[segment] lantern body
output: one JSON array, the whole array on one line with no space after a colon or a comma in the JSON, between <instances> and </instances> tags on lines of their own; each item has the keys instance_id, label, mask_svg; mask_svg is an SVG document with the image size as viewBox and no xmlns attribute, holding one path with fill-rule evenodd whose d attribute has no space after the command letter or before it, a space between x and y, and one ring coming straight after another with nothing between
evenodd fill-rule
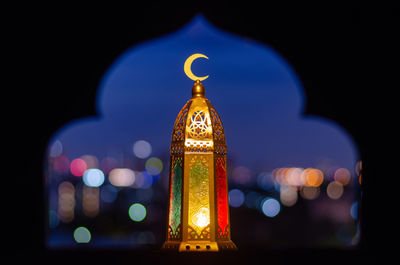
<instances>
[{"instance_id":1,"label":"lantern body","mask_svg":"<svg viewBox=\"0 0 400 265\"><path fill-rule=\"evenodd\" d=\"M227 186L226 159L227 150L224 131L220 118L212 105L204 96L204 86L197 80L192 90L193 96L180 111L174 125L170 150L171 157L170 164L169 205L166 240L162 248L183 251L218 251L224 249L236 250L236 245L230 240L230 227Z\"/></svg>"}]
</instances>

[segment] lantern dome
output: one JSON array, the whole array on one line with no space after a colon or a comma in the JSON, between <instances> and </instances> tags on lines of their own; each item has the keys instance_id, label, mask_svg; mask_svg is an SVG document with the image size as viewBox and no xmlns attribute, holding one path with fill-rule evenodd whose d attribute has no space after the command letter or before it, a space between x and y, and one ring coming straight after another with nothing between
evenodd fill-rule
<instances>
[{"instance_id":1,"label":"lantern dome","mask_svg":"<svg viewBox=\"0 0 400 265\"><path fill-rule=\"evenodd\" d=\"M192 98L187 102L179 113L177 117L173 128L171 146L170 150L171 154L179 154L185 151L196 152L214 152L220 154L226 154L227 150L224 130L219 116L215 109L207 98L205 98L205 89L201 82L197 80L192 89Z\"/></svg>"}]
</instances>

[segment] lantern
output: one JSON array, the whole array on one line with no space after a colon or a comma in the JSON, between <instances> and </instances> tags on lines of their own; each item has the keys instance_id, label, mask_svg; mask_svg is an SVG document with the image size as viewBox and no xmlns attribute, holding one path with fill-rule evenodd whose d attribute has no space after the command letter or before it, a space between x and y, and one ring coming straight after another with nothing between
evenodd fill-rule
<instances>
[{"instance_id":1,"label":"lantern","mask_svg":"<svg viewBox=\"0 0 400 265\"><path fill-rule=\"evenodd\" d=\"M195 54L188 58L185 64L185 72L192 79L196 81L192 89L192 97L184 106L177 116L173 129L170 150L169 208L168 215L166 241L161 248L182 251L204 251L237 250L236 246L230 239L231 234L228 203L227 173L226 157L227 149L224 130L219 116L210 102L205 96L205 89L200 80L208 77L195 77L189 69L194 56L208 58L200 54Z\"/></svg>"}]
</instances>

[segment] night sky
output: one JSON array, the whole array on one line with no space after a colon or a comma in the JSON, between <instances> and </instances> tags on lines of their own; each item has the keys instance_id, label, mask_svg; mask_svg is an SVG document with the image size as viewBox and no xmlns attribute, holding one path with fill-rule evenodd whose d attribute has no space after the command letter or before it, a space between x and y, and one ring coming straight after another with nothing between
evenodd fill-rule
<instances>
[{"instance_id":1,"label":"night sky","mask_svg":"<svg viewBox=\"0 0 400 265\"><path fill-rule=\"evenodd\" d=\"M324 118L303 115L305 98L301 83L287 61L271 48L255 41L228 33L214 27L203 16L196 16L193 20L179 31L133 47L121 55L108 70L101 81L97 96L97 117L84 118L68 123L54 135L49 145L56 140L60 140L64 147L64 153L72 159L88 153L99 157L110 156L132 155L132 146L135 141L143 139L151 143L154 155L168 153L174 121L180 110L191 96L192 81L184 73L183 66L187 57L194 53L206 54L210 59L199 58L192 64L192 71L198 76L210 75L203 83L206 89L206 96L212 103L221 117L226 134L228 154L237 166L245 166L253 170L272 170L278 167L314 167L323 169L327 166L345 167L352 171L358 159L358 152L352 139L339 125Z\"/></svg>"}]
</instances>

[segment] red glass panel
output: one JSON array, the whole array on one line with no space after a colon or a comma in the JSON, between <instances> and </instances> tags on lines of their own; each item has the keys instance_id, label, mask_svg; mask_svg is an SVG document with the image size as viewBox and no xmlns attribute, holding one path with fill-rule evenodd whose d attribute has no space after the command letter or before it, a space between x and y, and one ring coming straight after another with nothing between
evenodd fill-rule
<instances>
[{"instance_id":1,"label":"red glass panel","mask_svg":"<svg viewBox=\"0 0 400 265\"><path fill-rule=\"evenodd\" d=\"M225 158L218 158L217 161L216 179L217 183L217 206L218 222L219 230L216 237L223 238L227 237L229 232L228 229L228 205L226 176L225 163Z\"/></svg>"}]
</instances>

